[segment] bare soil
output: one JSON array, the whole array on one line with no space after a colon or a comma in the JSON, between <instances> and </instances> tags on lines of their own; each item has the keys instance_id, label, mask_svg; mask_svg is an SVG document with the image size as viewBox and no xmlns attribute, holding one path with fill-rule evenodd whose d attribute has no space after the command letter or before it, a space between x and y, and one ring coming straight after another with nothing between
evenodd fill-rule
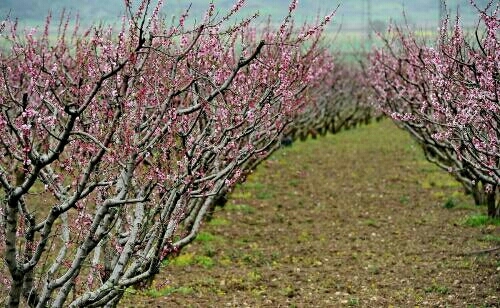
<instances>
[{"instance_id":1,"label":"bare soil","mask_svg":"<svg viewBox=\"0 0 500 308\"><path fill-rule=\"evenodd\" d=\"M206 222L198 239L176 258L169 261L150 289L130 290L121 307L392 307L500 307L500 251L488 253L470 253L500 245L500 226L484 224L476 227L469 226L474 215L485 212L485 208L474 206L471 198L463 195L461 187L447 174L425 160L420 150L405 132L398 130L389 120L352 130L294 144L277 152L232 193L227 206L217 209L211 222Z\"/></svg>"}]
</instances>

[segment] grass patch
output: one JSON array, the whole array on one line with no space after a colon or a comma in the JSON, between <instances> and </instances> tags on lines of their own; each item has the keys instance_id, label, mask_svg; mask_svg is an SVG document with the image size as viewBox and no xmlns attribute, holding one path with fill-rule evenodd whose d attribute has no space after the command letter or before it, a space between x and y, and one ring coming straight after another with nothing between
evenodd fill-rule
<instances>
[{"instance_id":1,"label":"grass patch","mask_svg":"<svg viewBox=\"0 0 500 308\"><path fill-rule=\"evenodd\" d=\"M449 198L443 205L444 208L449 209L454 208L456 206L456 202L453 198Z\"/></svg>"},{"instance_id":2,"label":"grass patch","mask_svg":"<svg viewBox=\"0 0 500 308\"><path fill-rule=\"evenodd\" d=\"M467 203L462 203L464 202L457 204L456 205L454 209L457 210L468 210L473 211L477 210L477 206L473 204Z\"/></svg>"},{"instance_id":3,"label":"grass patch","mask_svg":"<svg viewBox=\"0 0 500 308\"><path fill-rule=\"evenodd\" d=\"M195 259L195 263L202 266L206 268L211 268L213 267L215 263L212 258L211 258L207 256L196 256Z\"/></svg>"},{"instance_id":4,"label":"grass patch","mask_svg":"<svg viewBox=\"0 0 500 308\"><path fill-rule=\"evenodd\" d=\"M209 257L213 257L215 256L217 252L215 248L210 244L206 244L204 245L203 246L203 255Z\"/></svg>"},{"instance_id":5,"label":"grass patch","mask_svg":"<svg viewBox=\"0 0 500 308\"><path fill-rule=\"evenodd\" d=\"M379 273L381 272L379 267L375 265L369 265L367 268L367 270L370 274L375 275L381 274Z\"/></svg>"},{"instance_id":6,"label":"grass patch","mask_svg":"<svg viewBox=\"0 0 500 308\"><path fill-rule=\"evenodd\" d=\"M311 238L310 234L306 231L302 231L298 237L297 240L298 243L306 243L310 241L311 239Z\"/></svg>"},{"instance_id":7,"label":"grass patch","mask_svg":"<svg viewBox=\"0 0 500 308\"><path fill-rule=\"evenodd\" d=\"M500 236L497 236L489 234L481 238L481 240L487 242L491 242L495 243L500 244Z\"/></svg>"},{"instance_id":8,"label":"grass patch","mask_svg":"<svg viewBox=\"0 0 500 308\"><path fill-rule=\"evenodd\" d=\"M425 291L427 293L435 293L439 294L444 295L448 294L450 290L449 289L448 287L435 284L432 285L432 286L425 288L424 292Z\"/></svg>"},{"instance_id":9,"label":"grass patch","mask_svg":"<svg viewBox=\"0 0 500 308\"><path fill-rule=\"evenodd\" d=\"M464 225L472 227L478 227L482 226L491 225L500 226L500 218L493 218L483 214L475 214L468 216L464 221Z\"/></svg>"},{"instance_id":10,"label":"grass patch","mask_svg":"<svg viewBox=\"0 0 500 308\"><path fill-rule=\"evenodd\" d=\"M194 254L190 253L185 253L187 254L182 254L171 260L170 260L169 264L176 266L184 267L186 266L193 265L195 262Z\"/></svg>"},{"instance_id":11,"label":"grass patch","mask_svg":"<svg viewBox=\"0 0 500 308\"><path fill-rule=\"evenodd\" d=\"M356 307L360 305L360 302L358 298L349 298L348 302L347 303L348 306L351 307Z\"/></svg>"},{"instance_id":12,"label":"grass patch","mask_svg":"<svg viewBox=\"0 0 500 308\"><path fill-rule=\"evenodd\" d=\"M155 298L168 296L174 293L178 293L184 295L188 295L194 293L194 289L190 287L185 287L181 286L183 287L168 287L160 289L152 289L145 291L145 295Z\"/></svg>"},{"instance_id":13,"label":"grass patch","mask_svg":"<svg viewBox=\"0 0 500 308\"><path fill-rule=\"evenodd\" d=\"M215 217L211 219L208 224L212 226L225 226L229 225L230 222L226 219L218 217Z\"/></svg>"},{"instance_id":14,"label":"grass patch","mask_svg":"<svg viewBox=\"0 0 500 308\"><path fill-rule=\"evenodd\" d=\"M248 190L262 190L266 188L266 185L260 182L248 180L248 181L243 184L243 187Z\"/></svg>"},{"instance_id":15,"label":"grass patch","mask_svg":"<svg viewBox=\"0 0 500 308\"><path fill-rule=\"evenodd\" d=\"M230 197L233 199L252 199L252 195L251 192L240 190L237 191L232 193L231 193Z\"/></svg>"},{"instance_id":16,"label":"grass patch","mask_svg":"<svg viewBox=\"0 0 500 308\"><path fill-rule=\"evenodd\" d=\"M296 290L292 287L291 286L287 286L281 290L281 294L289 298L293 298L297 294Z\"/></svg>"},{"instance_id":17,"label":"grass patch","mask_svg":"<svg viewBox=\"0 0 500 308\"><path fill-rule=\"evenodd\" d=\"M208 232L201 232L196 236L196 240L202 242L212 242L220 239L216 236Z\"/></svg>"},{"instance_id":18,"label":"grass patch","mask_svg":"<svg viewBox=\"0 0 500 308\"><path fill-rule=\"evenodd\" d=\"M403 196L401 196L399 200L402 205L407 205L409 202L410 201L409 196L405 195Z\"/></svg>"},{"instance_id":19,"label":"grass patch","mask_svg":"<svg viewBox=\"0 0 500 308\"><path fill-rule=\"evenodd\" d=\"M262 276L260 272L256 270L255 270L248 272L247 275L246 275L249 280L253 282L257 282L261 280L262 278Z\"/></svg>"},{"instance_id":20,"label":"grass patch","mask_svg":"<svg viewBox=\"0 0 500 308\"><path fill-rule=\"evenodd\" d=\"M247 214L251 214L255 212L255 209L252 207L248 205L244 204L227 204L224 209L228 211L234 211L241 212Z\"/></svg>"},{"instance_id":21,"label":"grass patch","mask_svg":"<svg viewBox=\"0 0 500 308\"><path fill-rule=\"evenodd\" d=\"M445 173L444 173L440 170L429 170L425 172L429 173L428 174L427 179L422 182L422 188L426 189L435 188L460 188L461 184L455 180L449 175Z\"/></svg>"},{"instance_id":22,"label":"grass patch","mask_svg":"<svg viewBox=\"0 0 500 308\"><path fill-rule=\"evenodd\" d=\"M369 226L378 228L379 227L377 221L373 219L368 219L364 221L363 224Z\"/></svg>"},{"instance_id":23,"label":"grass patch","mask_svg":"<svg viewBox=\"0 0 500 308\"><path fill-rule=\"evenodd\" d=\"M175 258L171 260L170 260L169 264L173 266L183 267L195 265L199 265L205 267L205 268L209 268L213 267L215 263L211 257L204 255L196 256L192 253L185 253L187 254L182 254Z\"/></svg>"},{"instance_id":24,"label":"grass patch","mask_svg":"<svg viewBox=\"0 0 500 308\"><path fill-rule=\"evenodd\" d=\"M273 193L269 191L260 191L256 193L256 198L260 200L272 199L274 197L274 193Z\"/></svg>"}]
</instances>

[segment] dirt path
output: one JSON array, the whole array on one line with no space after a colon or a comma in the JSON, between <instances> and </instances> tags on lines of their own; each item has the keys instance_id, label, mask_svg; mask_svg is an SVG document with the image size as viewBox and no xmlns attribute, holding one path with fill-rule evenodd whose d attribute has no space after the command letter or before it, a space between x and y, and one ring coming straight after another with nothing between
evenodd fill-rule
<instances>
[{"instance_id":1,"label":"dirt path","mask_svg":"<svg viewBox=\"0 0 500 308\"><path fill-rule=\"evenodd\" d=\"M384 122L330 136L296 144L277 153L251 176L248 181L234 192L224 209L218 209L211 222L207 222L197 240L166 267L152 288L127 297L122 306L165 307L385 307L389 306L476 307L500 307L500 254L462 256L467 252L500 245L500 226L470 227L466 221L468 217L485 210L471 205L472 201L462 195L460 186L447 175L425 161L419 150L404 132L399 131L391 122Z\"/></svg>"}]
</instances>

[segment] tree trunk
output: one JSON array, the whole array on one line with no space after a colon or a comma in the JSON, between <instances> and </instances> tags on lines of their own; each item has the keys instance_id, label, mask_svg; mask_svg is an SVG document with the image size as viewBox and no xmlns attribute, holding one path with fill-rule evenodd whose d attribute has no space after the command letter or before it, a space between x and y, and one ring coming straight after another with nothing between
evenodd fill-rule
<instances>
[{"instance_id":1,"label":"tree trunk","mask_svg":"<svg viewBox=\"0 0 500 308\"><path fill-rule=\"evenodd\" d=\"M18 202L19 198L17 195L13 197L13 192L10 191L5 208L5 222L4 226L5 230L5 250L3 254L6 263L9 269L12 279L8 297L6 307L19 307L23 290L24 272L23 274L18 265L17 255L18 253L16 245L17 231L19 215L18 214Z\"/></svg>"},{"instance_id":2,"label":"tree trunk","mask_svg":"<svg viewBox=\"0 0 500 308\"><path fill-rule=\"evenodd\" d=\"M481 188L477 182L476 183L473 187L471 187L470 192L472 195L476 206L477 205L483 205L487 203L485 199L486 199L484 189Z\"/></svg>"},{"instance_id":3,"label":"tree trunk","mask_svg":"<svg viewBox=\"0 0 500 308\"><path fill-rule=\"evenodd\" d=\"M21 294L22 294L23 286L23 281L22 277L13 277L11 286L9 292L9 294L6 307L12 308L16 308L20 306Z\"/></svg>"},{"instance_id":4,"label":"tree trunk","mask_svg":"<svg viewBox=\"0 0 500 308\"><path fill-rule=\"evenodd\" d=\"M500 217L500 206L497 206L496 201L496 191L497 191L496 187L494 187L491 192L488 192L486 198L487 198L488 216L493 218L497 217Z\"/></svg>"}]
</instances>

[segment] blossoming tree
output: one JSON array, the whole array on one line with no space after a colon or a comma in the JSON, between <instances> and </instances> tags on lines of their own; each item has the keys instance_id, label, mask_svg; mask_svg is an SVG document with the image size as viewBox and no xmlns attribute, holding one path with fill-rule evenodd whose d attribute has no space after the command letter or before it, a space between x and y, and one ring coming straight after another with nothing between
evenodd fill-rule
<instances>
[{"instance_id":1,"label":"blossoming tree","mask_svg":"<svg viewBox=\"0 0 500 308\"><path fill-rule=\"evenodd\" d=\"M301 111L293 122L290 128L290 135L296 138L305 139L311 134L314 139L318 134L323 135L329 132L336 133L344 129L348 129L362 123L367 124L373 118L377 116L369 102L368 96L371 92L365 85L364 74L360 67L349 63L341 63L338 59L335 62L335 69L316 86L309 88L306 94L311 102Z\"/></svg>"},{"instance_id":2,"label":"blossoming tree","mask_svg":"<svg viewBox=\"0 0 500 308\"><path fill-rule=\"evenodd\" d=\"M191 28L185 27L187 12L171 27L158 17L161 5L144 0L135 11L126 0L127 16L118 30L102 26L70 31L68 18L63 18L56 36L50 34L50 15L42 34L35 30L19 31L15 23L7 21L2 24L2 33L10 48L0 53L0 156L1 210L0 247L5 259L3 281L9 288L7 306L16 308L22 301L32 307L115 306L128 287L155 276L162 261L194 239L204 216L216 199L231 189L255 164L272 151L285 128L309 102L304 90L308 84L315 84L333 69L331 59L307 41L318 39L333 13L316 25L295 30L290 19L298 1L291 2L288 15L276 31L269 27L260 32L251 27L253 16L233 25L227 21L245 4L240 0L226 16L218 16L212 3L199 24Z\"/></svg>"},{"instance_id":3,"label":"blossoming tree","mask_svg":"<svg viewBox=\"0 0 500 308\"><path fill-rule=\"evenodd\" d=\"M500 45L498 34L500 27L499 13L500 5L490 2L487 8L481 9L472 2L478 11L480 19L473 39L467 36L460 25L459 17L450 32L447 19L443 23L437 44L433 47L418 40L415 35L396 27L385 40L386 47L372 52L369 72L371 85L377 93L376 99L378 106L401 126L410 132L423 147L428 159L452 173L475 197L477 203L487 203L489 216L500 216L500 206L496 203L500 181L499 119L500 65Z\"/></svg>"}]
</instances>

